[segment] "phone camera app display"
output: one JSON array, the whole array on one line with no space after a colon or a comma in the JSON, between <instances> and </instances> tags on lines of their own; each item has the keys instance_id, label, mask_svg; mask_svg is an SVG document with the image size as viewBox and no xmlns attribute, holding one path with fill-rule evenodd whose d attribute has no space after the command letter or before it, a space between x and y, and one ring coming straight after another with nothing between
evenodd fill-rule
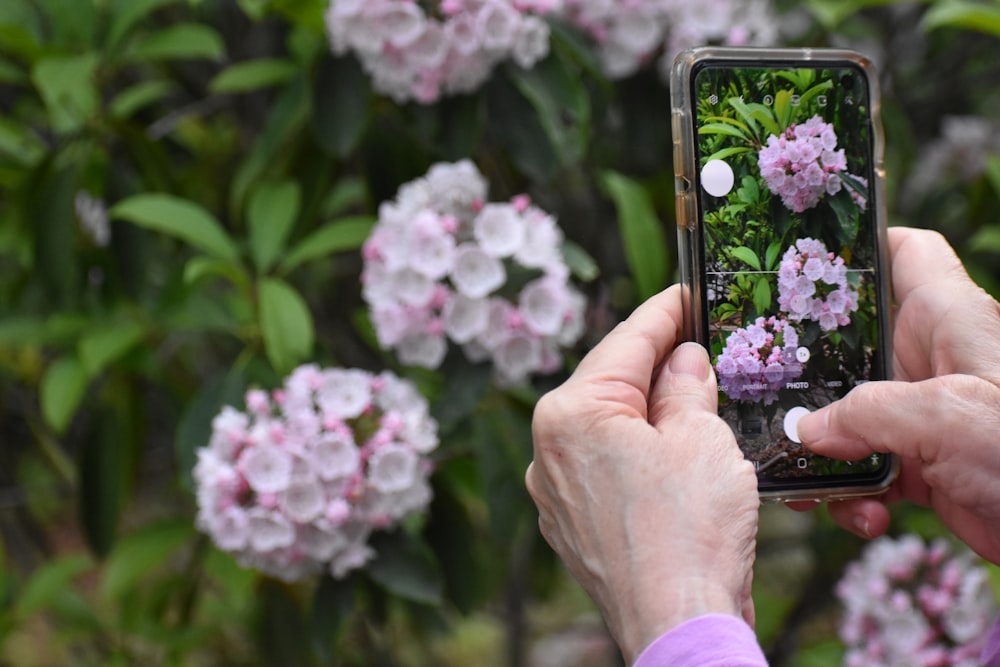
<instances>
[{"instance_id":1,"label":"phone camera app display","mask_svg":"<svg viewBox=\"0 0 1000 667\"><path fill-rule=\"evenodd\" d=\"M732 427L743 451L755 464L762 481L877 472L879 459L847 463L813 456L799 441L795 425L803 415L839 398L859 383L882 378L881 346L878 241L875 213L871 211L873 168L865 75L849 66L825 68L735 67L701 67L694 78L692 95L696 103L698 186L702 219L700 230L704 329L720 388L720 414Z\"/></svg>"}]
</instances>

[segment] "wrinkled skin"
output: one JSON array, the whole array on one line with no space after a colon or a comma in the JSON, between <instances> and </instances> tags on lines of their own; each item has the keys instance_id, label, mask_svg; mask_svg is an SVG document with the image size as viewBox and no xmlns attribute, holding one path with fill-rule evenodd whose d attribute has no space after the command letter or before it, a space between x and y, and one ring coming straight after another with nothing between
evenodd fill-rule
<instances>
[{"instance_id":1,"label":"wrinkled skin","mask_svg":"<svg viewBox=\"0 0 1000 667\"><path fill-rule=\"evenodd\" d=\"M526 474L527 487L538 508L540 531L599 607L629 664L657 636L688 619L713 611L741 616L753 624L753 606L750 595L759 504L755 472L740 452L730 429L717 415L717 386L705 349L690 342L673 349L680 339L681 289L676 285L643 304L589 353L565 384L542 397L533 418L534 459Z\"/></svg>"},{"instance_id":2,"label":"wrinkled skin","mask_svg":"<svg viewBox=\"0 0 1000 667\"><path fill-rule=\"evenodd\" d=\"M889 229L893 288L898 305L894 323L893 352L894 381L869 383L853 389L845 398L800 420L798 428L803 442L815 452L835 458L860 459L874 452L893 452L901 457L901 475L883 497L842 501L830 504L830 513L839 525L865 537L876 537L888 530L890 515L885 504L904 499L932 508L953 532L986 559L1000 564L1000 305L972 281L943 237L932 231L899 228Z\"/></svg>"}]
</instances>

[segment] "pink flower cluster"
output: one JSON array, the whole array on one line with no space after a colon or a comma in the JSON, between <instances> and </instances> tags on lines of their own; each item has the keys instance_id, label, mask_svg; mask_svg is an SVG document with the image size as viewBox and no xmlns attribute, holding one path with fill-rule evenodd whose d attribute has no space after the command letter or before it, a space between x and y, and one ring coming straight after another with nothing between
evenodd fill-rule
<instances>
[{"instance_id":1,"label":"pink flower cluster","mask_svg":"<svg viewBox=\"0 0 1000 667\"><path fill-rule=\"evenodd\" d=\"M583 30L595 41L603 70L610 78L621 78L631 75L658 56L661 74L667 80L675 55L685 48L710 43L719 43L736 46L773 43L777 37L777 21L772 12L769 0L701 0L697 2L682 0L565 0L564 14L568 21Z\"/></svg>"},{"instance_id":2,"label":"pink flower cluster","mask_svg":"<svg viewBox=\"0 0 1000 667\"><path fill-rule=\"evenodd\" d=\"M194 475L198 504L197 525L222 549L235 555L240 564L290 582L326 568L338 579L376 555L367 542L372 530L390 528L406 516L424 510L431 499L429 453L438 446L437 427L426 402L411 383L386 372L376 376L365 371L304 365L295 370L277 391L248 390L245 413L227 405L213 420L210 443L198 450Z\"/></svg>"},{"instance_id":3,"label":"pink flower cluster","mask_svg":"<svg viewBox=\"0 0 1000 667\"><path fill-rule=\"evenodd\" d=\"M525 194L504 203L485 203L487 182L470 161L435 164L425 176L402 186L395 200L380 205L378 222L364 245L363 295L371 308L371 317L381 347L395 350L402 363L437 369L446 355L449 339L462 347L467 358L474 362L492 360L498 383L509 386L522 383L534 372L553 372L563 364L559 348L574 344L583 332L585 298L569 284L569 271L561 255L562 233L553 218L532 204ZM509 284L511 272L517 276L517 285Z\"/></svg>"},{"instance_id":4,"label":"pink flower cluster","mask_svg":"<svg viewBox=\"0 0 1000 667\"><path fill-rule=\"evenodd\" d=\"M791 210L799 213L816 206L824 195L834 195L840 191L843 185L842 178L850 178L861 187L866 187L867 183L865 179L846 173L847 165L844 149L836 149L838 140L832 124L826 123L817 114L802 124L791 124L781 136L771 135L758 155L758 163L762 176L771 192L780 196L784 205ZM851 189L850 193L859 207L864 208L866 200Z\"/></svg>"},{"instance_id":5,"label":"pink flower cluster","mask_svg":"<svg viewBox=\"0 0 1000 667\"><path fill-rule=\"evenodd\" d=\"M434 103L441 95L474 91L485 81L498 63L510 59L523 68L530 68L549 53L549 26L539 15L558 8L559 0L440 0L433 2L417 2L413 0L331 0L326 16L327 29L333 52L338 55L353 52L372 79L374 88L401 103L412 99L424 104Z\"/></svg>"},{"instance_id":6,"label":"pink flower cluster","mask_svg":"<svg viewBox=\"0 0 1000 667\"><path fill-rule=\"evenodd\" d=\"M976 563L971 551L954 553L946 540L938 540L928 544L914 534L895 539L883 537L868 545L859 561L850 564L837 587L837 594L845 608L839 634L848 648L843 665L850 667L874 667L900 665L919 667L972 667L980 664L978 658L989 632L997 606L989 585L987 569Z\"/></svg>"},{"instance_id":7,"label":"pink flower cluster","mask_svg":"<svg viewBox=\"0 0 1000 667\"><path fill-rule=\"evenodd\" d=\"M768 318L758 317L753 324L735 330L728 336L724 350L716 359L715 368L719 378L720 389L733 400L764 400L766 405L777 399L777 392L787 382L798 378L802 372L802 365L797 361L798 335L793 326L783 318L773 316Z\"/></svg>"},{"instance_id":8,"label":"pink flower cluster","mask_svg":"<svg viewBox=\"0 0 1000 667\"><path fill-rule=\"evenodd\" d=\"M798 239L784 254L778 272L779 306L792 321L815 320L823 331L831 331L850 323L850 314L858 309L858 293L849 283L845 264L842 258L827 250L822 242L809 238Z\"/></svg>"}]
</instances>

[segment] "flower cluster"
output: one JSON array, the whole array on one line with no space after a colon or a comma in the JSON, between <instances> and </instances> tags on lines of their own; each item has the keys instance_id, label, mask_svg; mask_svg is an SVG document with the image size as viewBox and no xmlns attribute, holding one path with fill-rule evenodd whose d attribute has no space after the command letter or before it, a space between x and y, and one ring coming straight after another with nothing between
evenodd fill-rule
<instances>
[{"instance_id":1,"label":"flower cluster","mask_svg":"<svg viewBox=\"0 0 1000 667\"><path fill-rule=\"evenodd\" d=\"M435 164L426 176L402 186L395 200L380 205L378 222L364 245L363 295L369 305L378 340L384 349L394 349L403 363L437 369L446 355L449 339L460 346L472 362L492 360L498 381L506 385L520 384L535 372L552 372L562 366L560 348L575 343L583 332L584 297L569 284L569 271L561 255L562 233L552 217L533 205L525 194L504 203L486 203L486 182L471 161Z\"/></svg>"},{"instance_id":2,"label":"flower cluster","mask_svg":"<svg viewBox=\"0 0 1000 667\"><path fill-rule=\"evenodd\" d=\"M428 481L431 465L426 455L438 446L437 423L430 417L427 403L411 383L387 372L377 375L354 369L322 369L312 364L296 368L281 388L270 393L253 389L246 393L246 413L227 406L213 419L210 443L198 450L194 478L197 488L197 524L221 549L234 554L240 563L288 581L296 580L327 567L337 579L366 563L375 554L367 543L372 530L389 528L408 515L426 509L432 495Z\"/></svg>"},{"instance_id":3,"label":"flower cluster","mask_svg":"<svg viewBox=\"0 0 1000 667\"><path fill-rule=\"evenodd\" d=\"M768 318L758 317L753 324L735 330L728 336L724 349L717 359L715 365L721 390L734 400L763 400L767 405L776 399L778 390L787 382L798 378L802 372L802 365L797 361L798 335L793 326L783 318L773 316Z\"/></svg>"},{"instance_id":4,"label":"flower cluster","mask_svg":"<svg viewBox=\"0 0 1000 667\"><path fill-rule=\"evenodd\" d=\"M622 2L611 0L565 0L565 17L595 40L603 70L610 78L622 78L632 74L661 53L660 69L666 79L676 54L685 48L708 43L721 43L734 46L774 43L777 23L771 11L769 0L703 0L693 3L683 0L633 0Z\"/></svg>"},{"instance_id":5,"label":"flower cluster","mask_svg":"<svg viewBox=\"0 0 1000 667\"><path fill-rule=\"evenodd\" d=\"M412 100L425 104L434 103L441 95L474 91L485 81L498 63L510 59L523 68L529 68L549 53L549 26L539 15L558 8L559 0L442 0L430 3L419 3L412 0L331 0L326 16L327 28L333 52L338 55L353 52L372 79L374 88L401 103ZM424 5L433 5L436 11L425 11Z\"/></svg>"},{"instance_id":6,"label":"flower cluster","mask_svg":"<svg viewBox=\"0 0 1000 667\"><path fill-rule=\"evenodd\" d=\"M836 149L838 140L832 124L826 123L817 115L803 123L790 125L781 136L770 135L765 146L758 153L758 163L762 176L771 192L780 196L784 205L792 211L801 212L816 206L824 195L836 195L844 185L843 179L852 179L857 186L863 189L868 186L866 179L846 173L847 165L844 149ZM849 187L849 193L862 210L866 204L866 199Z\"/></svg>"},{"instance_id":7,"label":"flower cluster","mask_svg":"<svg viewBox=\"0 0 1000 667\"><path fill-rule=\"evenodd\" d=\"M996 602L991 592L986 569L976 564L972 553L967 550L954 554L945 539L927 544L918 536L908 535L897 539L883 537L869 544L860 560L849 565L836 593L846 609L839 632L848 649L843 664L851 667L893 665L948 667L979 665L978 658L988 634L996 608Z\"/></svg>"},{"instance_id":8,"label":"flower cluster","mask_svg":"<svg viewBox=\"0 0 1000 667\"><path fill-rule=\"evenodd\" d=\"M823 331L831 331L850 323L850 314L858 309L858 292L849 284L846 266L842 258L828 251L822 242L809 238L803 238L787 249L780 264L778 276L779 297L778 302L780 308L792 321L815 320Z\"/></svg>"}]
</instances>

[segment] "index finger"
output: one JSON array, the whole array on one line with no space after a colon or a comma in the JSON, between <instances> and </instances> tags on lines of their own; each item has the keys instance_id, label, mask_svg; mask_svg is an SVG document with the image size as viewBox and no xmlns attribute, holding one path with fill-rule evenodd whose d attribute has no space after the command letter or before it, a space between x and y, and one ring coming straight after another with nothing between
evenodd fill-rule
<instances>
[{"instance_id":1,"label":"index finger","mask_svg":"<svg viewBox=\"0 0 1000 667\"><path fill-rule=\"evenodd\" d=\"M660 365L669 353L682 339L683 298L681 285L675 284L644 302L625 320L618 325L596 346L582 360L569 380L574 382L609 383L626 385L648 395L653 369Z\"/></svg>"}]
</instances>

